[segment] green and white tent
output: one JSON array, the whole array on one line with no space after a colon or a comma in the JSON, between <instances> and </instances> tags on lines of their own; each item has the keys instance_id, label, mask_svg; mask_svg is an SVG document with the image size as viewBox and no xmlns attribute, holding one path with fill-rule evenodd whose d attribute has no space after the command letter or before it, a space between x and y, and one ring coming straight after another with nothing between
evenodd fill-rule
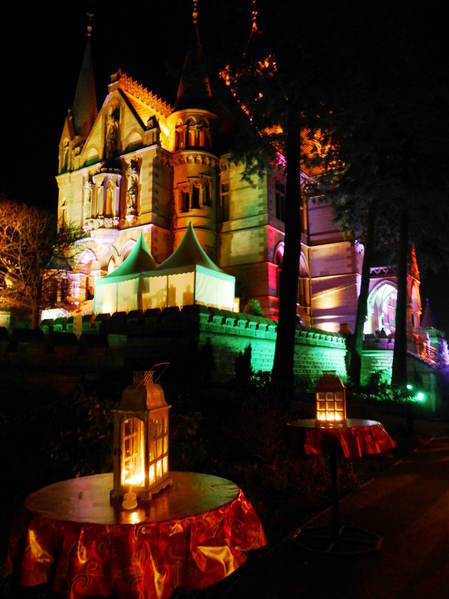
<instances>
[{"instance_id":1,"label":"green and white tent","mask_svg":"<svg viewBox=\"0 0 449 599\"><path fill-rule=\"evenodd\" d=\"M123 263L117 268L105 277L95 281L94 294L94 313L112 313L120 311L127 311L139 309L139 292L141 276L143 272L150 272L156 269L157 265L146 243L142 233L141 233L135 246L132 251Z\"/></svg>"},{"instance_id":2,"label":"green and white tent","mask_svg":"<svg viewBox=\"0 0 449 599\"><path fill-rule=\"evenodd\" d=\"M190 222L184 237L174 253L157 267L141 235L133 251L121 266L95 284L94 309L96 313L104 312L127 311L136 309L161 308L176 306L180 307L197 303L224 309L232 310L234 306L235 292L235 277L224 273L208 256L200 244Z\"/></svg>"}]
</instances>

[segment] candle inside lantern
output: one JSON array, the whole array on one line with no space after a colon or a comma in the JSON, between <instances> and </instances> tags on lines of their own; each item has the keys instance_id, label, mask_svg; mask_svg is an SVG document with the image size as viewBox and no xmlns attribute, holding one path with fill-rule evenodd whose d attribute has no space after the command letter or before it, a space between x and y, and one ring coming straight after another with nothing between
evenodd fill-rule
<instances>
[{"instance_id":1,"label":"candle inside lantern","mask_svg":"<svg viewBox=\"0 0 449 599\"><path fill-rule=\"evenodd\" d=\"M344 422L346 419L346 389L340 378L333 373L326 373L318 381L316 389L316 420L320 422Z\"/></svg>"},{"instance_id":2,"label":"candle inside lantern","mask_svg":"<svg viewBox=\"0 0 449 599\"><path fill-rule=\"evenodd\" d=\"M121 454L122 458L122 485L143 486L145 482L144 465L144 424L142 420L138 418L128 418L122 422L122 450Z\"/></svg>"},{"instance_id":3,"label":"candle inside lantern","mask_svg":"<svg viewBox=\"0 0 449 599\"><path fill-rule=\"evenodd\" d=\"M111 492L111 501L122 497L132 488L140 501L149 501L152 496L171 484L168 466L169 438L169 410L162 387L153 381L153 370L135 374L134 383L123 391L120 405L114 412L114 488Z\"/></svg>"}]
</instances>

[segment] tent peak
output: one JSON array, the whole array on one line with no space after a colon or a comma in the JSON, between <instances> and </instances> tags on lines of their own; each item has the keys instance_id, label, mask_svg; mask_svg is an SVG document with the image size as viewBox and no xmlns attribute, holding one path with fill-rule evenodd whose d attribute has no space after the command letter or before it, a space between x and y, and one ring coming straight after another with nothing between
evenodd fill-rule
<instances>
[{"instance_id":1,"label":"tent peak","mask_svg":"<svg viewBox=\"0 0 449 599\"><path fill-rule=\"evenodd\" d=\"M119 276L131 276L146 271L151 271L156 269L157 265L148 247L142 232L141 231L139 237L132 251L122 264L113 271L104 277L104 279L112 279Z\"/></svg>"},{"instance_id":2,"label":"tent peak","mask_svg":"<svg viewBox=\"0 0 449 599\"><path fill-rule=\"evenodd\" d=\"M213 261L207 254L201 245L197 237L192 223L189 221L186 231L182 240L178 247L169 258L168 258L157 267L157 270L161 270L184 267L201 266L219 272L223 272Z\"/></svg>"}]
</instances>

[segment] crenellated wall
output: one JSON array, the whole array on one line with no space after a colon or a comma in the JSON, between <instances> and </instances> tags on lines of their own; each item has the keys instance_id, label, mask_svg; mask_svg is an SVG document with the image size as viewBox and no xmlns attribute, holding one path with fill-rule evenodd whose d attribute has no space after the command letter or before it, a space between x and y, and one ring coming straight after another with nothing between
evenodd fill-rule
<instances>
[{"instance_id":1,"label":"crenellated wall","mask_svg":"<svg viewBox=\"0 0 449 599\"><path fill-rule=\"evenodd\" d=\"M227 380L233 378L235 371L235 358L250 344L253 371L268 372L272 370L276 338L276 324L273 320L263 317L214 309L198 305L184 307L180 312L177 308L169 308L162 311L155 309L146 312L118 313L112 316L99 314L95 320L83 317L82 338L102 337L107 340L108 350L122 355L123 364L146 360L180 360L195 348L200 351L208 342L212 346L215 365L214 379ZM294 370L298 383L311 388L323 371L335 371L346 380L346 345L344 337L312 329L297 329L296 334ZM48 334L50 329L59 333L82 331L72 320L44 321L41 328Z\"/></svg>"}]
</instances>

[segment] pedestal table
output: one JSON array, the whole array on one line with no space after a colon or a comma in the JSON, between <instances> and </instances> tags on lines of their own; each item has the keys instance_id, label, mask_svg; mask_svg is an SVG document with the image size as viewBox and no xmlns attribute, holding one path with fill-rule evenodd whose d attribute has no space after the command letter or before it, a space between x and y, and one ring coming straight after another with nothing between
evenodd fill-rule
<instances>
[{"instance_id":1,"label":"pedestal table","mask_svg":"<svg viewBox=\"0 0 449 599\"><path fill-rule=\"evenodd\" d=\"M19 585L27 587L50 583L54 591L61 592L71 599L112 595L128 599L166 599L180 586L189 589L199 589L217 582L237 569L246 559L245 552L266 545L266 538L257 514L240 489L231 481L212 475L185 472L170 472L174 484L156 496L145 507L125 512L110 505L109 494L112 484L112 473L83 477L53 484L27 496L22 514L12 527L6 567L18 576Z\"/></svg>"},{"instance_id":2,"label":"pedestal table","mask_svg":"<svg viewBox=\"0 0 449 599\"><path fill-rule=\"evenodd\" d=\"M360 555L379 552L382 544L382 537L372 532L352 526L341 524L337 481L338 455L340 454L347 460L384 453L394 448L395 444L381 423L372 420L352 419L337 423L320 422L314 419L301 419L288 424L293 443L300 444L307 455L319 455L328 453L331 487L332 526L316 528L302 527L292 535L292 539L305 550L322 554L347 555Z\"/></svg>"}]
</instances>

